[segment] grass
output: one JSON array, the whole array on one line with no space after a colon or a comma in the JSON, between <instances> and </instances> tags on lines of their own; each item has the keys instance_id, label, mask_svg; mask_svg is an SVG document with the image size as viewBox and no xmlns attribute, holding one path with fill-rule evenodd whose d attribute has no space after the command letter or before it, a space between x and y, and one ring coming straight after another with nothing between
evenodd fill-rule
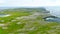
<instances>
[{"instance_id":1,"label":"grass","mask_svg":"<svg viewBox=\"0 0 60 34\"><path fill-rule=\"evenodd\" d=\"M0 18L0 22L1 24L8 24L6 26L2 26L0 27L0 34L60 34L60 23L56 23L56 22L47 22L47 21L44 21L44 19L42 18L45 15L46 16L43 12L43 15L39 15L39 16L37 16L36 18L22 18L21 20L20 17L27 16L28 17L29 15L33 15L34 14L34 12L20 12L20 11L16 11L15 12L13 11L13 12L7 11L2 13L2 14L10 14L11 16L8 17L2 17ZM4 29L2 27L7 27L7 29ZM19 19L16 19L17 17L19 17ZM18 22L20 22L20 24L17 24ZM3 20L2 22L1 20ZM35 12L36 13L36 12Z\"/></svg>"}]
</instances>

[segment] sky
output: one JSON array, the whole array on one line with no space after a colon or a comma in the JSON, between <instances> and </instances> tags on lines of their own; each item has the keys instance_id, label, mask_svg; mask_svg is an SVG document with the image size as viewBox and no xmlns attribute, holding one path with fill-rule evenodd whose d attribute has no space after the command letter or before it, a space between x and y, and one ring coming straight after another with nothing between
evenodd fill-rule
<instances>
[{"instance_id":1,"label":"sky","mask_svg":"<svg viewBox=\"0 0 60 34\"><path fill-rule=\"evenodd\" d=\"M0 7L34 7L47 6L60 6L60 0L0 0Z\"/></svg>"}]
</instances>

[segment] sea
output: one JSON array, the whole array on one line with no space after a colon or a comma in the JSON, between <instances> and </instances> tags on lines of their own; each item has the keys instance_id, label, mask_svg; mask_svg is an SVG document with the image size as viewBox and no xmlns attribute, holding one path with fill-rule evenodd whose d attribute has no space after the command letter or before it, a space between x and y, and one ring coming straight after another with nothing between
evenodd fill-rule
<instances>
[{"instance_id":1,"label":"sea","mask_svg":"<svg viewBox=\"0 0 60 34\"><path fill-rule=\"evenodd\" d=\"M46 8L46 10L50 11L51 16L52 15L60 18L60 6L49 6L44 8Z\"/></svg>"}]
</instances>

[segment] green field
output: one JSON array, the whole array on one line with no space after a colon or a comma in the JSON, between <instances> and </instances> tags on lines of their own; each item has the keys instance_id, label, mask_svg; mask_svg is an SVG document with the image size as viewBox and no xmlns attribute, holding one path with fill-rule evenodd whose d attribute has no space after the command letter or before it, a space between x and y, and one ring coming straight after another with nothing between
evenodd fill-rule
<instances>
[{"instance_id":1,"label":"green field","mask_svg":"<svg viewBox=\"0 0 60 34\"><path fill-rule=\"evenodd\" d=\"M27 9L24 8L24 9L23 8L18 8L18 9L6 9L0 12L0 14L9 14L10 16L7 17L0 17L0 24L1 26L0 26L0 34L60 34L60 23L56 23L56 22L48 22L48 21L44 21L43 17L45 17L45 16L49 16L50 14L47 13L47 10L43 9L43 8L36 8L36 9L35 8L31 8L29 9L27 8ZM45 11L45 12L44 11ZM1 25L2 24L2 25Z\"/></svg>"}]
</instances>

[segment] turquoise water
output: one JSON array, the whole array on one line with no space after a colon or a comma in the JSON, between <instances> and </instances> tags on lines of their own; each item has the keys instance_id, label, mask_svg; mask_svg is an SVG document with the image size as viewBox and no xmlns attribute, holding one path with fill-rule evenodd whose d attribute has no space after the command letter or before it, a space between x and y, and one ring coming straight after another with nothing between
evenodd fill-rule
<instances>
[{"instance_id":1,"label":"turquoise water","mask_svg":"<svg viewBox=\"0 0 60 34\"><path fill-rule=\"evenodd\" d=\"M54 22L60 22L60 18L56 18L47 20L45 21Z\"/></svg>"},{"instance_id":2,"label":"turquoise water","mask_svg":"<svg viewBox=\"0 0 60 34\"><path fill-rule=\"evenodd\" d=\"M60 6L51 6L49 7L44 7L51 12L50 13L50 14L60 18Z\"/></svg>"},{"instance_id":3,"label":"turquoise water","mask_svg":"<svg viewBox=\"0 0 60 34\"><path fill-rule=\"evenodd\" d=\"M6 17L11 15L4 14L0 14L0 17Z\"/></svg>"},{"instance_id":4,"label":"turquoise water","mask_svg":"<svg viewBox=\"0 0 60 34\"><path fill-rule=\"evenodd\" d=\"M50 11L50 14L57 17L59 18L55 18L47 21L52 22L60 22L60 6L49 6L51 7L46 7L45 6L46 10Z\"/></svg>"}]
</instances>

